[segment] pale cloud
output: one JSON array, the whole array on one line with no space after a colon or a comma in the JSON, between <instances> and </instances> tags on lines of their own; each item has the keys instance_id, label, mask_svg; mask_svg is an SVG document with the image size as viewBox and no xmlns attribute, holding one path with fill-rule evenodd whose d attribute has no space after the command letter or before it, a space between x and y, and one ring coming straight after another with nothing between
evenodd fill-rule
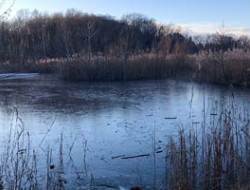
<instances>
[{"instance_id":1,"label":"pale cloud","mask_svg":"<svg viewBox=\"0 0 250 190\"><path fill-rule=\"evenodd\" d=\"M243 35L248 36L250 37L250 28L236 27L226 27L221 23L192 23L190 24L178 24L175 26L181 27L183 32L186 32L192 35L204 35L218 33L222 33L235 36L238 37Z\"/></svg>"}]
</instances>

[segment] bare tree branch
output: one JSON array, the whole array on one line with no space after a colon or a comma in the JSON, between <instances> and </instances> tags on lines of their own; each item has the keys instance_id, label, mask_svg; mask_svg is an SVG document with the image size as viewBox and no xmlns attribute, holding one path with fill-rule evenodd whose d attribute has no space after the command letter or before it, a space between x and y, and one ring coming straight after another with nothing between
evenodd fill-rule
<instances>
[{"instance_id":1,"label":"bare tree branch","mask_svg":"<svg viewBox=\"0 0 250 190\"><path fill-rule=\"evenodd\" d=\"M17 0L8 0L10 1L6 0L0 0L0 20L6 19L6 18L10 16L11 11L16 1Z\"/></svg>"}]
</instances>

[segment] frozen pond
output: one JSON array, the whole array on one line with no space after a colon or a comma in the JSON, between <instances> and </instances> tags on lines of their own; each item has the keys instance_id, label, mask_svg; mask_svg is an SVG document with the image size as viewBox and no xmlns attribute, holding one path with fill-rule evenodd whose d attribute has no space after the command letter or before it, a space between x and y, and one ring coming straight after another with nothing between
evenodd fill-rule
<instances>
[{"instance_id":1,"label":"frozen pond","mask_svg":"<svg viewBox=\"0 0 250 190\"><path fill-rule=\"evenodd\" d=\"M210 85L201 85L188 82L183 82L171 80L161 81L139 81L123 83L119 82L95 83L75 83L63 82L49 75L36 75L32 76L25 75L23 80L15 76L14 80L0 80L0 128L2 144L6 142L8 135L14 119L13 113L16 108L24 126L24 130L29 132L32 146L37 152L38 156L42 161L48 149L53 149L53 161L56 168L59 161L58 157L62 135L63 139L64 176L68 179L68 185L74 187L74 182L81 183L79 175L84 173L88 176L92 176L95 182L104 185L130 187L136 185L142 185L150 189L155 179L158 186L164 184L165 174L165 152L167 140L171 136L175 137L178 128L201 123L206 118L213 117L222 110L234 106L241 114L248 114L250 102L250 91L248 90ZM39 168L43 171L44 165L40 163ZM155 149L157 153L154 158L153 154ZM154 170L157 175L154 177Z\"/></svg>"}]
</instances>

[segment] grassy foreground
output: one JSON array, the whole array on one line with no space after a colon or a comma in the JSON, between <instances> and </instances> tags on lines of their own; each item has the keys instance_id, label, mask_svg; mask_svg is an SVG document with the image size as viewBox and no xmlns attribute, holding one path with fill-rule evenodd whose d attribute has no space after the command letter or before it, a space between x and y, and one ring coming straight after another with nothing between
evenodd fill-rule
<instances>
[{"instance_id":1,"label":"grassy foreground","mask_svg":"<svg viewBox=\"0 0 250 190\"><path fill-rule=\"evenodd\" d=\"M204 117L202 122L189 121L180 128L176 136L169 137L166 147L166 162L161 166L166 168L166 176L164 184L159 188L156 186L151 188L158 189L166 188L164 189L194 190L198 189L205 190L215 189L222 190L246 190L250 188L250 183L249 179L250 173L250 120L249 115L245 108L239 110L232 102L232 106L227 107L219 113L206 113L204 108ZM86 168L76 168L73 162L65 162L65 152L63 145L63 135L61 134L58 150L54 151L49 147L44 151L43 160L38 158L38 150L32 148L30 134L23 129L24 124L15 108L13 123L10 128L10 132L3 146L4 154L1 154L0 165L0 189L68 189L73 184L65 178L65 168L70 167L75 170L76 184L81 189L98 189L99 187L95 184L93 176L89 174ZM87 148L87 139L83 138L81 152L84 161ZM73 141L70 150L65 151L71 153L74 143ZM158 172L155 168L152 172ZM41 169L41 165L46 167Z\"/></svg>"},{"instance_id":2,"label":"grassy foreground","mask_svg":"<svg viewBox=\"0 0 250 190\"><path fill-rule=\"evenodd\" d=\"M193 190L197 189L206 190L214 189L217 190L246 190L250 188L250 183L249 179L250 173L250 121L247 113L240 113L233 107L230 109L226 109L219 114L211 114L209 120L204 117L204 121L200 123L193 122L186 128L181 128L178 133L177 137L170 138L167 148L167 155L166 159L167 165L166 176L168 189Z\"/></svg>"}]
</instances>

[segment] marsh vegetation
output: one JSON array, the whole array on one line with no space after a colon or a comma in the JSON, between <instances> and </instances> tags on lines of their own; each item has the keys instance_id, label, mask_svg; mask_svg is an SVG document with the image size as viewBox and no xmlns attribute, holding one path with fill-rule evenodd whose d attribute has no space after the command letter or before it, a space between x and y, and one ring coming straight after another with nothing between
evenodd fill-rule
<instances>
[{"instance_id":1,"label":"marsh vegetation","mask_svg":"<svg viewBox=\"0 0 250 190\"><path fill-rule=\"evenodd\" d=\"M26 72L55 73L60 74L61 78L69 80L92 81L112 81L148 79L176 78L225 84L242 85L249 86L249 40L246 36L238 37L234 37L227 34L222 30L214 35L206 36L190 36L183 34L179 28L172 25L162 25L151 19L139 14L135 14L125 15L122 19L117 20L110 16L99 16L87 14L71 9L64 14L58 13L50 15L36 11L30 12L26 10L21 10L17 15L15 19L11 21L2 21L0 29L0 54L1 72Z\"/></svg>"},{"instance_id":2,"label":"marsh vegetation","mask_svg":"<svg viewBox=\"0 0 250 190\"><path fill-rule=\"evenodd\" d=\"M223 31L207 36L187 36L176 26L159 24L154 20L139 14L126 15L119 20L109 16L90 15L72 9L64 13L48 14L21 10L13 20L0 20L0 71L1 75L0 79L0 139L2 140L0 150L0 189L48 189L154 189L205 190L212 189L221 190L250 189L250 114L249 90L250 82L250 40L244 36L238 37L227 34ZM227 84L224 86L212 85L208 83ZM193 81L207 83L201 85Z\"/></svg>"}]
</instances>

